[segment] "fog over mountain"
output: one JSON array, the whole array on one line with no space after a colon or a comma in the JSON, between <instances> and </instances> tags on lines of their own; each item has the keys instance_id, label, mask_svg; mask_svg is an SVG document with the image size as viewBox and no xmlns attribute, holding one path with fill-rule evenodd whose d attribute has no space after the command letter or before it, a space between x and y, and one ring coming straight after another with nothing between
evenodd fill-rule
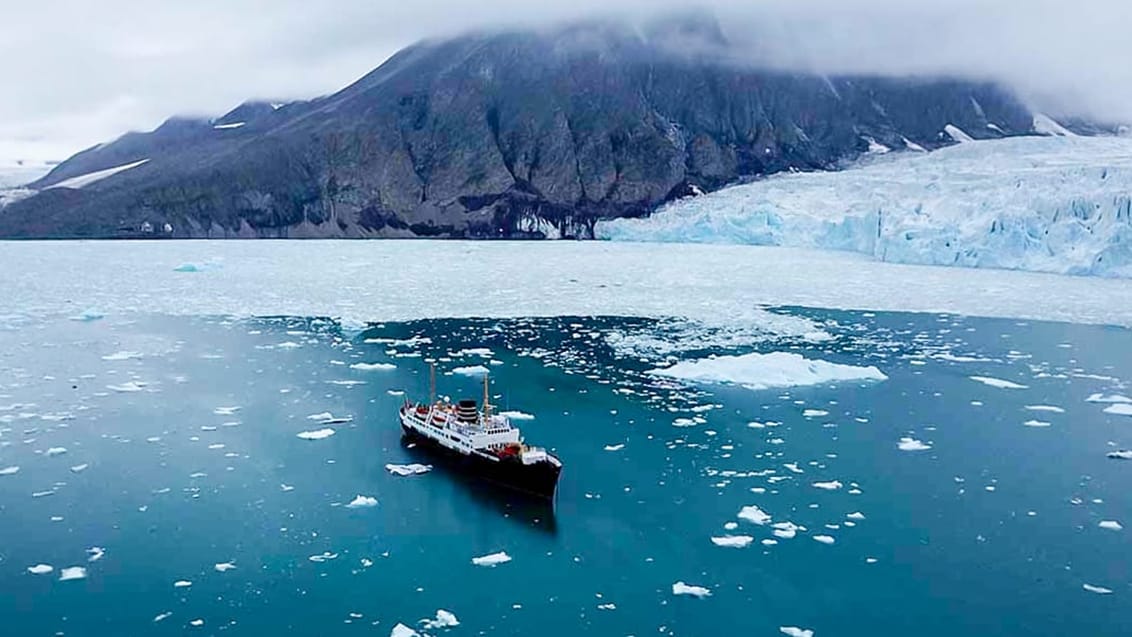
<instances>
[{"instance_id":1,"label":"fog over mountain","mask_svg":"<svg viewBox=\"0 0 1132 637\"><path fill-rule=\"evenodd\" d=\"M316 6L302 0L202 0L191 3L141 3L125 0L88 3L75 0L21 1L6 2L0 26L0 70L5 98L0 101L0 170L20 159L33 163L66 158L78 150L134 130L151 130L172 114L220 115L250 97L286 100L326 95L362 76L399 49L419 39L447 36L465 30L539 26L586 17L614 14L638 20L684 8L686 3L667 0L576 0L564 6L506 0L377 3L367 0L341 0ZM1132 4L1123 0L1003 0L992 3L974 0L904 2L896 0L764 0L757 2L714 0L697 5L718 15L737 64L825 73L944 74L1002 81L1044 110L1082 114L1106 120L1132 121L1132 70L1124 32L1132 20Z\"/></svg>"}]
</instances>

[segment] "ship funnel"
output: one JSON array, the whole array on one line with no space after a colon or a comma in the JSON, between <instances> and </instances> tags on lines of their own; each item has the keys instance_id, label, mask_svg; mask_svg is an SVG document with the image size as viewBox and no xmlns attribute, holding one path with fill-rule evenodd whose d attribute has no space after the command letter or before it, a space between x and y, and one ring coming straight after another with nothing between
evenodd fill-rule
<instances>
[{"instance_id":1,"label":"ship funnel","mask_svg":"<svg viewBox=\"0 0 1132 637\"><path fill-rule=\"evenodd\" d=\"M457 417L459 421L467 423L475 423L478 418L478 413L477 402L472 399L463 399L458 402L457 407Z\"/></svg>"}]
</instances>

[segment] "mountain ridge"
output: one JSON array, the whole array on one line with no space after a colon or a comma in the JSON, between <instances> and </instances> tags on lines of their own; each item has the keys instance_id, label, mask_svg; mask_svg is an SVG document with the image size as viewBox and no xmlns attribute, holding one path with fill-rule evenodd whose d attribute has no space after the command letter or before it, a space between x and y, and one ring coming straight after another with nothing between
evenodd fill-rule
<instances>
[{"instance_id":1,"label":"mountain ridge","mask_svg":"<svg viewBox=\"0 0 1132 637\"><path fill-rule=\"evenodd\" d=\"M344 237L591 238L598 219L641 216L682 195L715 189L744 178L790 170L825 170L874 148L936 148L952 142L944 128L954 126L976 139L1034 134L1034 113L1009 92L992 83L943 78L833 77L757 69L727 58L726 40L714 20L686 17L639 27L617 22L591 21L551 29L481 33L413 44L337 93L309 101L280 104L250 100L217 119L171 118L150 133L132 133L78 153L29 186L37 193L8 204L0 215L0 237L115 237L153 234L180 237ZM78 188L57 187L61 181L147 160Z\"/></svg>"}]
</instances>

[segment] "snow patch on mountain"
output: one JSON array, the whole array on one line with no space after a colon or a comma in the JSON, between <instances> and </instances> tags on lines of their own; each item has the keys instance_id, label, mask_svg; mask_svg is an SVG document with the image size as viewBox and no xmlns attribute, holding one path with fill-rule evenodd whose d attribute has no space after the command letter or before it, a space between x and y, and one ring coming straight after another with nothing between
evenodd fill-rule
<instances>
[{"instance_id":1,"label":"snow patch on mountain","mask_svg":"<svg viewBox=\"0 0 1132 637\"><path fill-rule=\"evenodd\" d=\"M1132 277L1132 138L1049 136L966 142L925 154L890 153L838 172L781 174L707 195L674 201L647 219L619 219L598 223L597 236L610 240L749 244L814 248L857 252L885 262L1009 269L1114 277Z\"/></svg>"},{"instance_id":2,"label":"snow patch on mountain","mask_svg":"<svg viewBox=\"0 0 1132 637\"><path fill-rule=\"evenodd\" d=\"M65 188L78 189L109 177L113 175L142 165L148 162L150 159L144 159L134 162L69 178L46 187L45 189L58 188Z\"/></svg>"}]
</instances>

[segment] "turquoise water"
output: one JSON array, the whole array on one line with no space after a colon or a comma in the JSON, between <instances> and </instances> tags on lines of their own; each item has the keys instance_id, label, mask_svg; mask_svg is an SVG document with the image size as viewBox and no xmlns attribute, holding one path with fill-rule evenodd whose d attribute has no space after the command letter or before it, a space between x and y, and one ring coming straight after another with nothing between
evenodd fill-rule
<instances>
[{"instance_id":1,"label":"turquoise water","mask_svg":"<svg viewBox=\"0 0 1132 637\"><path fill-rule=\"evenodd\" d=\"M1127 635L1132 574L1129 532L1099 528L1101 519L1132 524L1132 463L1106 459L1108 450L1132 447L1132 418L1104 413L1105 404L1085 401L1092 393L1124 393L1132 372L1132 338L1124 329L927 315L828 312L795 308L780 310L814 319L833 340L714 340L703 347L677 325L633 319L448 320L379 325L363 333L345 333L331 321L283 318L251 321L135 316L86 321L10 322L0 332L0 466L20 469L0 478L0 611L5 635L277 634L386 635L400 622L425 632L418 620L451 610L461 623L429 634L525 635L778 634L781 625L813 629L816 635ZM490 367L495 404L535 416L519 423L530 442L551 448L566 464L555 509L525 502L441 470L407 478L390 475L384 464L429 461L401 443L394 413L405 396L424 397L428 388L427 358L439 359L441 394L479 396L479 378L442 372L473 364ZM888 381L759 391L733 387L691 387L642 373L663 363L670 349L682 358L753 351L791 351L835 362L879 367ZM748 504L807 529L767 547L772 530L735 517ZM321 441L295 435L324 427L308 417L324 412L351 419ZM755 537L747 548L718 547L710 539L733 533ZM474 566L471 558L501 551L514 559L495 567ZM676 581L708 588L710 597L673 596ZM973 375L1009 380L1027 389L998 389L972 380ZM900 451L902 436L922 440L929 451ZM85 566L87 578L60 582L60 571ZM345 508L358 494L377 498L372 508ZM357 362L395 364L388 370L352 370ZM1025 405L1059 406L1065 413L1027 410ZM52 565L51 574L30 574L29 566ZM842 488L827 491L812 484L837 480ZM703 421L684 428L672 423L698 416ZM91 547L104 548L103 558L88 562ZM1113 590L1103 595L1082 589L1085 584ZM412 344L367 341L413 338Z\"/></svg>"}]
</instances>

